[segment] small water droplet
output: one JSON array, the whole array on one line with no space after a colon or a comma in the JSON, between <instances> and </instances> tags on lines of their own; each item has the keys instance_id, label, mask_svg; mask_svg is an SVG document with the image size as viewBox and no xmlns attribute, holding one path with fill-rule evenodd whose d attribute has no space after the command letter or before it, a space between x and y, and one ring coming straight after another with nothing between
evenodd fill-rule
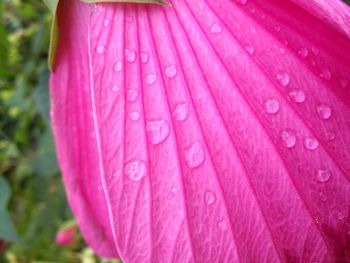
<instances>
[{"instance_id":1,"label":"small water droplet","mask_svg":"<svg viewBox=\"0 0 350 263\"><path fill-rule=\"evenodd\" d=\"M130 119L134 121L138 121L140 118L140 112L136 111L134 111L129 114Z\"/></svg>"},{"instance_id":2,"label":"small water droplet","mask_svg":"<svg viewBox=\"0 0 350 263\"><path fill-rule=\"evenodd\" d=\"M142 52L140 55L141 59L141 63L145 64L148 63L149 59L149 54L146 52Z\"/></svg>"},{"instance_id":3,"label":"small water droplet","mask_svg":"<svg viewBox=\"0 0 350 263\"><path fill-rule=\"evenodd\" d=\"M246 44L244 47L247 52L251 55L254 55L255 51L254 47L253 47L250 45Z\"/></svg>"},{"instance_id":4,"label":"small water droplet","mask_svg":"<svg viewBox=\"0 0 350 263\"><path fill-rule=\"evenodd\" d=\"M280 105L278 100L274 98L271 98L266 101L265 100L264 107L265 105L265 110L267 113L274 114L278 112L280 108Z\"/></svg>"},{"instance_id":5,"label":"small water droplet","mask_svg":"<svg viewBox=\"0 0 350 263\"><path fill-rule=\"evenodd\" d=\"M209 205L213 204L216 200L216 196L213 192L209 191L208 190L205 194L205 202L208 206Z\"/></svg>"},{"instance_id":6,"label":"small water droplet","mask_svg":"<svg viewBox=\"0 0 350 263\"><path fill-rule=\"evenodd\" d=\"M114 65L114 71L119 72L122 70L123 64L122 60L118 60Z\"/></svg>"},{"instance_id":7,"label":"small water droplet","mask_svg":"<svg viewBox=\"0 0 350 263\"><path fill-rule=\"evenodd\" d=\"M320 51L318 48L314 47L311 48L311 49L314 55L317 55L315 56L319 55Z\"/></svg>"},{"instance_id":8,"label":"small water droplet","mask_svg":"<svg viewBox=\"0 0 350 263\"><path fill-rule=\"evenodd\" d=\"M280 84L281 85L284 87L288 86L288 85L290 82L290 78L288 74L286 73L280 73L276 75L276 78L277 80Z\"/></svg>"},{"instance_id":9,"label":"small water droplet","mask_svg":"<svg viewBox=\"0 0 350 263\"><path fill-rule=\"evenodd\" d=\"M150 85L154 84L157 80L158 79L157 74L151 73L152 74L148 74L147 73L146 78L145 80L148 85Z\"/></svg>"},{"instance_id":10,"label":"small water droplet","mask_svg":"<svg viewBox=\"0 0 350 263\"><path fill-rule=\"evenodd\" d=\"M279 47L279 50L281 54L285 54L286 52L285 48L281 47L280 49Z\"/></svg>"},{"instance_id":11,"label":"small water droplet","mask_svg":"<svg viewBox=\"0 0 350 263\"><path fill-rule=\"evenodd\" d=\"M309 54L309 52L307 48L300 48L298 51L298 55L303 58L306 58Z\"/></svg>"},{"instance_id":12,"label":"small water droplet","mask_svg":"<svg viewBox=\"0 0 350 263\"><path fill-rule=\"evenodd\" d=\"M146 174L146 164L144 161L136 160L135 161L131 161L126 164L124 170L125 175L131 180L135 182L137 182L141 180Z\"/></svg>"},{"instance_id":13,"label":"small water droplet","mask_svg":"<svg viewBox=\"0 0 350 263\"><path fill-rule=\"evenodd\" d=\"M222 231L226 231L228 229L228 225L226 221L227 220L222 220L218 222L218 228Z\"/></svg>"},{"instance_id":14,"label":"small water droplet","mask_svg":"<svg viewBox=\"0 0 350 263\"><path fill-rule=\"evenodd\" d=\"M291 148L296 145L297 138L294 132L295 131L289 130L291 129L287 129L283 131L282 131L281 135L281 139L286 148Z\"/></svg>"},{"instance_id":15,"label":"small water droplet","mask_svg":"<svg viewBox=\"0 0 350 263\"><path fill-rule=\"evenodd\" d=\"M327 196L324 192L320 192L319 195L322 202L326 202L327 200Z\"/></svg>"},{"instance_id":16,"label":"small water droplet","mask_svg":"<svg viewBox=\"0 0 350 263\"><path fill-rule=\"evenodd\" d=\"M308 137L304 139L304 144L305 148L309 150L313 150L317 149L318 145L319 147L319 143L315 138L309 137Z\"/></svg>"},{"instance_id":17,"label":"small water droplet","mask_svg":"<svg viewBox=\"0 0 350 263\"><path fill-rule=\"evenodd\" d=\"M325 68L321 70L320 73L320 77L327 80L331 80L332 76L332 75L329 69Z\"/></svg>"},{"instance_id":18,"label":"small water droplet","mask_svg":"<svg viewBox=\"0 0 350 263\"><path fill-rule=\"evenodd\" d=\"M130 89L125 92L127 92L126 97L127 95L127 99L129 102L133 102L137 100L135 99L137 99L139 95L139 91L136 89Z\"/></svg>"},{"instance_id":19,"label":"small water droplet","mask_svg":"<svg viewBox=\"0 0 350 263\"><path fill-rule=\"evenodd\" d=\"M114 92L118 92L119 91L119 87L115 85L112 87L112 89Z\"/></svg>"},{"instance_id":20,"label":"small water droplet","mask_svg":"<svg viewBox=\"0 0 350 263\"><path fill-rule=\"evenodd\" d=\"M205 158L205 153L202 145L200 141L195 141L191 146L186 149L185 148L184 155L187 165L191 168L195 168L198 167L204 162Z\"/></svg>"},{"instance_id":21,"label":"small water droplet","mask_svg":"<svg viewBox=\"0 0 350 263\"><path fill-rule=\"evenodd\" d=\"M110 24L110 20L106 18L103 23L104 27L108 27Z\"/></svg>"},{"instance_id":22,"label":"small water droplet","mask_svg":"<svg viewBox=\"0 0 350 263\"><path fill-rule=\"evenodd\" d=\"M128 49L125 49L125 55L126 61L131 63L135 61L136 59L136 51Z\"/></svg>"},{"instance_id":23,"label":"small water droplet","mask_svg":"<svg viewBox=\"0 0 350 263\"><path fill-rule=\"evenodd\" d=\"M335 138L335 133L331 132L326 132L326 137L328 141L333 141Z\"/></svg>"},{"instance_id":24,"label":"small water droplet","mask_svg":"<svg viewBox=\"0 0 350 263\"><path fill-rule=\"evenodd\" d=\"M105 51L105 46L103 45L97 45L96 49L96 53L99 54L103 54Z\"/></svg>"},{"instance_id":25,"label":"small water droplet","mask_svg":"<svg viewBox=\"0 0 350 263\"><path fill-rule=\"evenodd\" d=\"M318 105L316 110L317 110L318 115L320 118L325 120L330 118L332 114L332 109L328 106L324 104L320 104Z\"/></svg>"},{"instance_id":26,"label":"small water droplet","mask_svg":"<svg viewBox=\"0 0 350 263\"><path fill-rule=\"evenodd\" d=\"M182 121L186 120L189 114L189 104L186 102L185 102L177 105L172 112L173 117L178 121Z\"/></svg>"},{"instance_id":27,"label":"small water droplet","mask_svg":"<svg viewBox=\"0 0 350 263\"><path fill-rule=\"evenodd\" d=\"M168 136L170 132L170 128L168 122L165 120L159 120L155 121L147 121L146 125L146 129L148 136L149 141L153 144L156 145L162 143Z\"/></svg>"},{"instance_id":28,"label":"small water droplet","mask_svg":"<svg viewBox=\"0 0 350 263\"><path fill-rule=\"evenodd\" d=\"M170 65L165 68L165 74L168 78L172 78L176 76L177 72L177 67L174 63L173 65Z\"/></svg>"},{"instance_id":29,"label":"small water droplet","mask_svg":"<svg viewBox=\"0 0 350 263\"><path fill-rule=\"evenodd\" d=\"M296 103L303 103L305 101L306 97L305 93L302 90L298 89L293 89L295 90L291 90L288 94L291 100L295 102Z\"/></svg>"},{"instance_id":30,"label":"small water droplet","mask_svg":"<svg viewBox=\"0 0 350 263\"><path fill-rule=\"evenodd\" d=\"M217 34L221 33L223 29L221 25L217 22L215 22L211 27L211 29L210 29L212 33Z\"/></svg>"},{"instance_id":31,"label":"small water droplet","mask_svg":"<svg viewBox=\"0 0 350 263\"><path fill-rule=\"evenodd\" d=\"M277 26L274 26L274 30L277 32L280 32L281 31L281 27L279 25L275 25Z\"/></svg>"},{"instance_id":32,"label":"small water droplet","mask_svg":"<svg viewBox=\"0 0 350 263\"><path fill-rule=\"evenodd\" d=\"M331 175L330 171L327 169L319 169L316 173L316 178L319 182L324 183L328 181L330 179Z\"/></svg>"},{"instance_id":33,"label":"small water droplet","mask_svg":"<svg viewBox=\"0 0 350 263\"><path fill-rule=\"evenodd\" d=\"M345 219L345 213L341 211L338 211L336 214L336 216L338 220L342 220Z\"/></svg>"}]
</instances>

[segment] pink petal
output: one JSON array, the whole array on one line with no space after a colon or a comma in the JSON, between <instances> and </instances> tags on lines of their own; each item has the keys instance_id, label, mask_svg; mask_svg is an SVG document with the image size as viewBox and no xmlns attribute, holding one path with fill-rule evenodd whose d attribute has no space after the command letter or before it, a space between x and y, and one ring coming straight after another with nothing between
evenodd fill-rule
<instances>
[{"instance_id":1,"label":"pink petal","mask_svg":"<svg viewBox=\"0 0 350 263\"><path fill-rule=\"evenodd\" d=\"M62 1L59 12L61 33L55 71L51 77L52 112L59 157L70 201L88 243L101 255L116 256L113 243L124 262L345 262L349 260L350 234L350 110L349 79L350 73L349 10L337 1L330 1L322 5L320 1L240 0L174 0L171 7L128 4L103 4L89 5L69 0Z\"/></svg>"}]
</instances>

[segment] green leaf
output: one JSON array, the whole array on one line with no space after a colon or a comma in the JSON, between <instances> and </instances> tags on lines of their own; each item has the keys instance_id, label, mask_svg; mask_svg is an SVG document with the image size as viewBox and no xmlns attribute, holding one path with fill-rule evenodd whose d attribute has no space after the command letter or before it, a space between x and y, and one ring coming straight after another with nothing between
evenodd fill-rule
<instances>
[{"instance_id":1,"label":"green leaf","mask_svg":"<svg viewBox=\"0 0 350 263\"><path fill-rule=\"evenodd\" d=\"M50 10L53 16L51 26L50 39L49 54L48 61L49 69L52 71L54 67L55 57L58 42L59 32L58 23L56 13L57 13L58 1L60 0L43 0ZM115 2L134 3L152 4L156 4L171 5L165 0L80 0L87 3Z\"/></svg>"}]
</instances>

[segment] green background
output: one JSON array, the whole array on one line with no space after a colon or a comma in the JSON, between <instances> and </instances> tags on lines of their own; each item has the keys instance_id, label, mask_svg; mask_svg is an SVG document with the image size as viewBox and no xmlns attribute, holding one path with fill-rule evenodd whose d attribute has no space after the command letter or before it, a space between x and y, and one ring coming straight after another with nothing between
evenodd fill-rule
<instances>
[{"instance_id":1,"label":"green background","mask_svg":"<svg viewBox=\"0 0 350 263\"><path fill-rule=\"evenodd\" d=\"M75 243L67 247L57 246L54 241L57 230L66 224L72 222L73 217L68 207L57 164L49 118L49 108L47 54L49 38L50 14L41 0L0 0L0 149L0 239L5 241L5 248L1 248L0 242L0 262L18 263L23 262L82 262L86 263L101 262L111 262L103 259L98 259L77 234Z\"/></svg>"}]
</instances>

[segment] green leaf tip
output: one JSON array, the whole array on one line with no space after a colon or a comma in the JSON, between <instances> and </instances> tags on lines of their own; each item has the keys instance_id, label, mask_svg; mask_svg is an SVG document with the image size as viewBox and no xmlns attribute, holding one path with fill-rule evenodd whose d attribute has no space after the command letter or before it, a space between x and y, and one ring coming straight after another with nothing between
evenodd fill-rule
<instances>
[{"instance_id":1,"label":"green leaf tip","mask_svg":"<svg viewBox=\"0 0 350 263\"><path fill-rule=\"evenodd\" d=\"M59 1L60 0L43 0L43 1L48 7L53 17L52 17L50 37L50 42L48 60L48 66L51 72L53 70L55 61L55 56L58 42L59 32L58 23L56 14ZM128 3L151 4L160 4L168 6L170 6L170 3L166 0L79 0L86 3L92 3L113 2Z\"/></svg>"}]
</instances>

